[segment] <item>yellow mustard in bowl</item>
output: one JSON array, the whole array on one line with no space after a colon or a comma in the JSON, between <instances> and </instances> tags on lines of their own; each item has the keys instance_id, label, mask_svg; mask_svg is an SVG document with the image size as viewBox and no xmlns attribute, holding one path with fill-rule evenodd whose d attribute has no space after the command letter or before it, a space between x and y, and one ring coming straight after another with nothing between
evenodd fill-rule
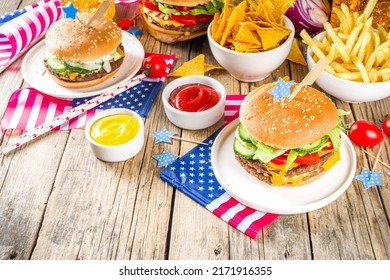
<instances>
[{"instance_id":1,"label":"yellow mustard in bowl","mask_svg":"<svg viewBox=\"0 0 390 280\"><path fill-rule=\"evenodd\" d=\"M91 125L90 132L90 137L96 142L100 144L105 145L111 146L118 145L125 143L129 141L135 137L139 129L140 125L136 117L132 115L128 114L115 114L113 115L106 116L99 119Z\"/></svg>"}]
</instances>

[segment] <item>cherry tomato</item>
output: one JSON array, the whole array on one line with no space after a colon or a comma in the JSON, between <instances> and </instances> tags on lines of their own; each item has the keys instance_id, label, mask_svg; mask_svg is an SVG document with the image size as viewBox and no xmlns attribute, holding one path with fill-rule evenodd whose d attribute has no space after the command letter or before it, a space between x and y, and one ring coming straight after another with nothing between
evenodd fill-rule
<instances>
[{"instance_id":1,"label":"cherry tomato","mask_svg":"<svg viewBox=\"0 0 390 280\"><path fill-rule=\"evenodd\" d=\"M211 22L213 20L214 16L212 15L207 15L201 14L203 15L198 15L196 16L196 20L199 22Z\"/></svg>"},{"instance_id":2,"label":"cherry tomato","mask_svg":"<svg viewBox=\"0 0 390 280\"><path fill-rule=\"evenodd\" d=\"M362 146L374 146L380 143L384 139L381 131L378 126L368 121L364 120L358 120L352 124L350 129L349 132L349 138L356 144Z\"/></svg>"},{"instance_id":3,"label":"cherry tomato","mask_svg":"<svg viewBox=\"0 0 390 280\"><path fill-rule=\"evenodd\" d=\"M158 5L153 4L152 1L148 0L144 0L143 3L144 6L149 9L153 11L159 11Z\"/></svg>"},{"instance_id":4,"label":"cherry tomato","mask_svg":"<svg viewBox=\"0 0 390 280\"><path fill-rule=\"evenodd\" d=\"M386 116L382 123L382 127L385 134L389 137L390 137L390 115Z\"/></svg>"},{"instance_id":5,"label":"cherry tomato","mask_svg":"<svg viewBox=\"0 0 390 280\"><path fill-rule=\"evenodd\" d=\"M144 59L143 66L143 71L148 77L157 78L163 77L166 73L166 70L167 66L165 61L161 56L157 55L150 55Z\"/></svg>"},{"instance_id":6,"label":"cherry tomato","mask_svg":"<svg viewBox=\"0 0 390 280\"><path fill-rule=\"evenodd\" d=\"M320 162L320 158L317 152L313 153L310 153L306 154L303 156L298 156L294 162L299 164L308 165L315 164Z\"/></svg>"},{"instance_id":7,"label":"cherry tomato","mask_svg":"<svg viewBox=\"0 0 390 280\"><path fill-rule=\"evenodd\" d=\"M196 23L196 16L190 14L184 15L175 15L171 14L169 15L171 19L180 23L187 25L195 25Z\"/></svg>"}]
</instances>

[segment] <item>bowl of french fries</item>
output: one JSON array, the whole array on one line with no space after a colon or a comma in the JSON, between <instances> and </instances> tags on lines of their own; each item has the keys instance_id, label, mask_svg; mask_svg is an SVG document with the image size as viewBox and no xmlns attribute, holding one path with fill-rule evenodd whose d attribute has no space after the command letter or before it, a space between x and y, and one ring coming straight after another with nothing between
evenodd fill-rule
<instances>
[{"instance_id":1,"label":"bowl of french fries","mask_svg":"<svg viewBox=\"0 0 390 280\"><path fill-rule=\"evenodd\" d=\"M340 21L340 26L334 27L328 22L324 24L325 31L318 34L313 38L303 29L300 34L304 43L308 45L307 55L307 59L309 70L313 68L318 60L325 56L330 60L329 64L316 80L316 84L329 94L334 96L339 99L348 102L366 102L379 100L390 96L390 34L383 27L379 26L374 28L372 25L373 19L371 14L377 0L370 0L367 4L365 10L360 14L357 12L351 12L345 4L341 4L340 9L334 10Z\"/></svg>"},{"instance_id":2,"label":"bowl of french fries","mask_svg":"<svg viewBox=\"0 0 390 280\"><path fill-rule=\"evenodd\" d=\"M267 77L285 61L291 48L292 43L295 31L293 23L287 17L283 15L289 6L287 0L278 0L268 1L276 5L264 5L265 2L249 0L240 2L236 7L231 1L226 1L223 9L220 14L215 14L214 19L208 27L207 34L210 48L214 57L220 65L228 71L232 76L238 80L246 82L254 82L262 80ZM275 4L280 1L279 5Z\"/></svg>"}]
</instances>

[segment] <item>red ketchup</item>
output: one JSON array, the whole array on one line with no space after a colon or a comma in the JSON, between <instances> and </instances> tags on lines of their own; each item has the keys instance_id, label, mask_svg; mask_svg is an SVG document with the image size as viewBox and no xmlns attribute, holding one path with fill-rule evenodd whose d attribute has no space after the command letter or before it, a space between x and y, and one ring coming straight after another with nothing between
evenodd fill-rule
<instances>
[{"instance_id":1,"label":"red ketchup","mask_svg":"<svg viewBox=\"0 0 390 280\"><path fill-rule=\"evenodd\" d=\"M220 98L220 94L214 89L208 86L201 84L188 84L177 87L170 95L168 101L170 105L179 110L189 112L198 112L206 110L211 108L215 106L219 102Z\"/></svg>"}]
</instances>

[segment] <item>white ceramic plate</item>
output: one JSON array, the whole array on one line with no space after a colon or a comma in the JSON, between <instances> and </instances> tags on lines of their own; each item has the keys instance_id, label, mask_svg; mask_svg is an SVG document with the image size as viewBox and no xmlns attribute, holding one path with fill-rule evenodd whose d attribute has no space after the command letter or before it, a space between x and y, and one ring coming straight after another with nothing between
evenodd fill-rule
<instances>
[{"instance_id":1,"label":"white ceramic plate","mask_svg":"<svg viewBox=\"0 0 390 280\"><path fill-rule=\"evenodd\" d=\"M137 73L141 66L144 58L144 50L142 45L136 37L127 32L123 32L122 44L123 44L125 52L125 58L118 72L112 77L100 84L95 86L77 89L67 88L58 85L49 75L45 70L43 59L45 48L45 42L41 41L29 51L23 60L21 67L22 75L26 82L36 89L46 94L62 98L76 98L94 96L102 93L116 86L127 77L133 76Z\"/></svg>"},{"instance_id":2,"label":"white ceramic plate","mask_svg":"<svg viewBox=\"0 0 390 280\"><path fill-rule=\"evenodd\" d=\"M304 213L318 209L331 203L344 193L350 185L353 179L356 169L356 155L352 144L346 135L342 133L342 143L340 151L341 155L341 160L336 163L330 170L317 180L306 185L295 187L291 187L271 186L259 180L248 173L244 169L234 158L233 143L236 128L238 124L238 119L237 119L224 128L217 137L214 142L211 154L211 161L214 173L217 179L227 192L233 197L245 205L264 212L279 214L293 214Z\"/></svg>"}]
</instances>

